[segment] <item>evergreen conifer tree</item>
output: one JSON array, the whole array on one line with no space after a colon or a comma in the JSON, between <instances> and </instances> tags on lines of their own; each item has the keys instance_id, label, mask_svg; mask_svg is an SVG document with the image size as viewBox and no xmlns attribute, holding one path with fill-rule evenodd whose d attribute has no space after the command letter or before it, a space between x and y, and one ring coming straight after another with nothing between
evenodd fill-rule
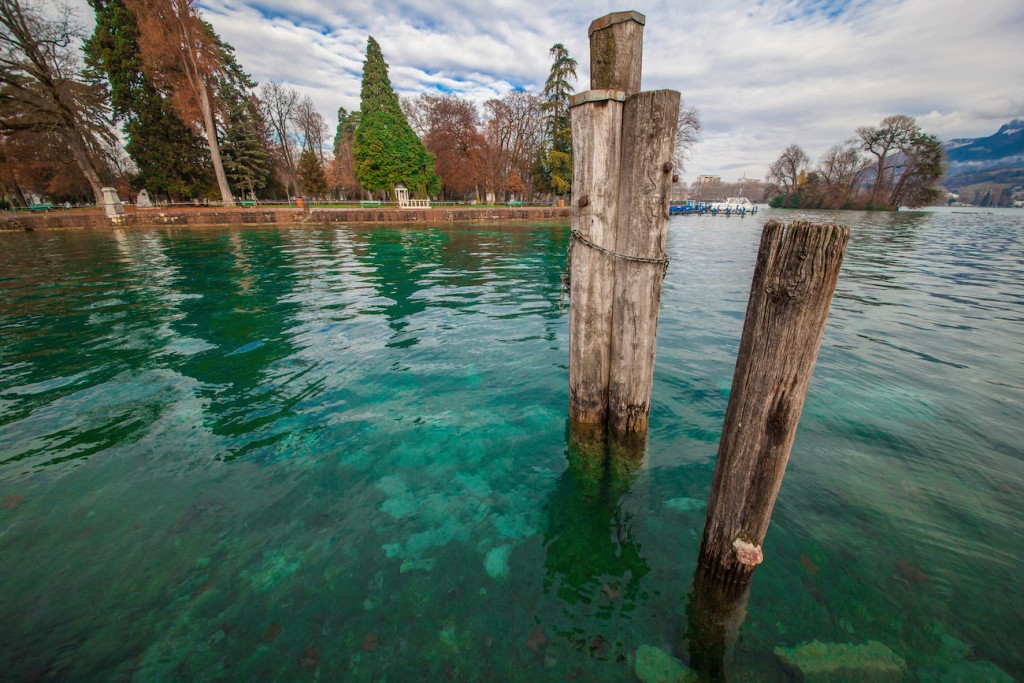
<instances>
[{"instance_id":1,"label":"evergreen conifer tree","mask_svg":"<svg viewBox=\"0 0 1024 683\"><path fill-rule=\"evenodd\" d=\"M544 90L544 102L541 106L545 114L546 140L535 174L539 188L559 194L566 194L571 190L572 170L572 142L569 100L573 90L570 80L576 80L577 61L569 56L568 50L559 43L553 46L548 54L554 59Z\"/></svg>"},{"instance_id":2,"label":"evergreen conifer tree","mask_svg":"<svg viewBox=\"0 0 1024 683\"><path fill-rule=\"evenodd\" d=\"M369 36L361 89L361 115L354 137L354 162L356 175L363 188L370 191L386 189L393 194L395 185L402 182L419 196L435 194L440 190L440 181L435 171L434 156L427 151L408 123L389 79L388 71L379 44Z\"/></svg>"},{"instance_id":3,"label":"evergreen conifer tree","mask_svg":"<svg viewBox=\"0 0 1024 683\"><path fill-rule=\"evenodd\" d=\"M87 65L96 73L102 73L109 82L113 119L122 123L126 139L126 150L139 171L134 183L155 195L167 195L173 199L193 197L208 193L214 188L212 167L203 142L188 129L143 72L135 17L122 0L89 0L95 12L96 24L94 32L84 45Z\"/></svg>"},{"instance_id":4,"label":"evergreen conifer tree","mask_svg":"<svg viewBox=\"0 0 1024 683\"><path fill-rule=\"evenodd\" d=\"M307 146L300 155L297 167L297 172L307 195L311 197L322 197L326 195L328 190L326 177L316 153Z\"/></svg>"},{"instance_id":5,"label":"evergreen conifer tree","mask_svg":"<svg viewBox=\"0 0 1024 683\"><path fill-rule=\"evenodd\" d=\"M247 97L228 83L223 83L219 91L219 97L226 107L226 114L222 132L221 147L226 173L233 186L252 197L269 184L271 171L268 154L261 131L261 117L254 97Z\"/></svg>"}]
</instances>

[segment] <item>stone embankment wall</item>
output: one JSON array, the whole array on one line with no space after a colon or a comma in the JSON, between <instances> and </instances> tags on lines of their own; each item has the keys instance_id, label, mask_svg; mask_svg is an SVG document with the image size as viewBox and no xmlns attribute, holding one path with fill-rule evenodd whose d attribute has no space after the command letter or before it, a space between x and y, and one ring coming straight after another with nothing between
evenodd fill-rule
<instances>
[{"instance_id":1,"label":"stone embankment wall","mask_svg":"<svg viewBox=\"0 0 1024 683\"><path fill-rule=\"evenodd\" d=\"M359 223L428 223L524 220L556 220L570 218L570 207L480 208L444 208L425 209L314 209L308 212L300 209L188 209L166 210L154 209L128 212L119 217L120 222L115 224L101 212L63 212L59 210L43 213L0 216L0 228L9 230L38 229L106 228L115 225L126 227L253 225L289 225L302 224L321 225Z\"/></svg>"}]
</instances>

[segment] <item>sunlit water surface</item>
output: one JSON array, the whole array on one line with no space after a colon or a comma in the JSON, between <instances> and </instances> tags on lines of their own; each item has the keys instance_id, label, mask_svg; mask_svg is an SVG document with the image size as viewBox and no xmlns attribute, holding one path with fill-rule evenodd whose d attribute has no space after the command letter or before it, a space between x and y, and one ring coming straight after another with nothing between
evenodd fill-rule
<instances>
[{"instance_id":1,"label":"sunlit water surface","mask_svg":"<svg viewBox=\"0 0 1024 683\"><path fill-rule=\"evenodd\" d=\"M770 210L742 219L683 217L671 220L648 453L640 470L609 483L568 464L566 430L568 309L560 306L559 284L569 237L565 224L0 233L0 680L632 681L636 649L649 644L688 662L687 603L760 229ZM1024 677L1024 533L1021 522L1024 487L1024 213L809 214L852 225L853 233L805 410L743 622L725 661L731 680L787 680L773 649L811 641L884 644L908 662L908 680L998 680Z\"/></svg>"}]
</instances>

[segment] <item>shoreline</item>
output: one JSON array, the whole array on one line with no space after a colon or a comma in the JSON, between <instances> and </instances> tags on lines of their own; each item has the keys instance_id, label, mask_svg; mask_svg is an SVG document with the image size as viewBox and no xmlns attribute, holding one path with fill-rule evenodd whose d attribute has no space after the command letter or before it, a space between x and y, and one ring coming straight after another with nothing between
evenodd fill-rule
<instances>
[{"instance_id":1,"label":"shoreline","mask_svg":"<svg viewBox=\"0 0 1024 683\"><path fill-rule=\"evenodd\" d=\"M382 224L397 223L440 223L494 221L521 221L567 219L572 215L570 207L528 207L458 208L445 207L425 209L403 209L397 208L305 209L185 209L163 210L158 208L132 211L119 216L117 221L111 220L103 212L73 213L56 211L37 214L10 214L0 217L0 231L26 231L62 229L100 229L114 227L141 228L176 226L292 225L298 224L319 225L358 223Z\"/></svg>"}]
</instances>

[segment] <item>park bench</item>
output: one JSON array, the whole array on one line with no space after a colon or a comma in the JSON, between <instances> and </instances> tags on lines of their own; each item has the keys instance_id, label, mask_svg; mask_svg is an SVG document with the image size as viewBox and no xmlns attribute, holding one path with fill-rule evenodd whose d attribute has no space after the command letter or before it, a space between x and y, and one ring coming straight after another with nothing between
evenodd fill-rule
<instances>
[{"instance_id":1,"label":"park bench","mask_svg":"<svg viewBox=\"0 0 1024 683\"><path fill-rule=\"evenodd\" d=\"M360 202L360 203L363 208L381 207L382 202L377 200L364 200Z\"/></svg>"},{"instance_id":2,"label":"park bench","mask_svg":"<svg viewBox=\"0 0 1024 683\"><path fill-rule=\"evenodd\" d=\"M510 207L522 207L525 203L521 201L510 201L506 204Z\"/></svg>"},{"instance_id":3,"label":"park bench","mask_svg":"<svg viewBox=\"0 0 1024 683\"><path fill-rule=\"evenodd\" d=\"M243 200L239 202L241 207L246 208L251 208L256 206L256 202L253 200Z\"/></svg>"},{"instance_id":4,"label":"park bench","mask_svg":"<svg viewBox=\"0 0 1024 683\"><path fill-rule=\"evenodd\" d=\"M35 212L46 212L52 210L53 206L49 203L44 204L35 204L28 206L28 211Z\"/></svg>"}]
</instances>

